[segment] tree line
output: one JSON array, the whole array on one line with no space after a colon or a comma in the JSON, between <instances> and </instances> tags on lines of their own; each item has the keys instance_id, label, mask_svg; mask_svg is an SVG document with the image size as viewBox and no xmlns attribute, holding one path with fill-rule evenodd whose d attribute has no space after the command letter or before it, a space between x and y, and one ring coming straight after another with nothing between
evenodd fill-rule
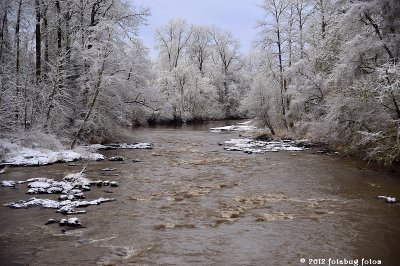
<instances>
[{"instance_id":1,"label":"tree line","mask_svg":"<svg viewBox=\"0 0 400 266\"><path fill-rule=\"evenodd\" d=\"M255 58L257 68L253 73L251 89L245 102L252 116L258 116L273 132L277 129L291 132L300 137L309 136L326 141L336 147L346 151L362 151L368 158L390 164L399 160L400 150L400 88L399 84L400 28L400 2L395 0L348 1L344 0L263 0L260 6L267 16L257 23L260 30L259 43Z\"/></svg>"},{"instance_id":2,"label":"tree line","mask_svg":"<svg viewBox=\"0 0 400 266\"><path fill-rule=\"evenodd\" d=\"M399 86L400 24L400 2L395 0L260 0L259 6L265 14L255 22L259 32L252 51L245 55L240 52L240 42L232 33L211 25L194 25L184 19L172 19L154 33L158 57L152 60L138 35L139 28L145 24L151 11L128 0L16 0L5 0L0 3L0 115L2 136L35 129L65 137L71 147L80 141L104 141L118 133L120 127L163 122L178 122L245 117L254 118L267 127L273 135L286 135L324 140L343 150L362 151L370 158L388 164L399 160L400 148L400 90Z\"/></svg>"},{"instance_id":3,"label":"tree line","mask_svg":"<svg viewBox=\"0 0 400 266\"><path fill-rule=\"evenodd\" d=\"M69 136L72 148L79 139L93 140L105 138L115 131L116 127L130 125L132 117L132 105L125 102L145 104L140 94L146 86L150 74L148 52L137 35L138 28L145 23L149 13L148 9L132 5L130 1L116 0L37 0L33 1L21 0L15 1L5 0L1 2L0 47L0 116L2 132L11 134L23 130L37 129L62 136Z\"/></svg>"}]
</instances>

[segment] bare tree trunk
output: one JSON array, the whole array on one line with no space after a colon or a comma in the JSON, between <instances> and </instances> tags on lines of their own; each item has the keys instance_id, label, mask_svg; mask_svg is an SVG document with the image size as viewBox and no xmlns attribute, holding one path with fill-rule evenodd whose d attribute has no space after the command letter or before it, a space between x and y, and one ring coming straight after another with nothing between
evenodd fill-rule
<instances>
[{"instance_id":1,"label":"bare tree trunk","mask_svg":"<svg viewBox=\"0 0 400 266\"><path fill-rule=\"evenodd\" d=\"M49 58L49 36L48 21L47 14L48 8L47 4L46 6L43 0L42 3L42 4L44 8L42 16L43 16L43 23L44 41L44 47L45 45L44 53L44 59L46 72L48 70Z\"/></svg>"},{"instance_id":2,"label":"bare tree trunk","mask_svg":"<svg viewBox=\"0 0 400 266\"><path fill-rule=\"evenodd\" d=\"M70 66L71 50L70 31L70 21L72 17L72 13L70 5L70 3L68 2L66 7L67 11L66 11L64 16L65 24L65 42L66 58L66 62L68 67Z\"/></svg>"},{"instance_id":3,"label":"bare tree trunk","mask_svg":"<svg viewBox=\"0 0 400 266\"><path fill-rule=\"evenodd\" d=\"M25 79L24 90L23 89L24 93L24 129L27 130L28 128L28 89L27 91L28 85L28 79Z\"/></svg>"},{"instance_id":4,"label":"bare tree trunk","mask_svg":"<svg viewBox=\"0 0 400 266\"><path fill-rule=\"evenodd\" d=\"M320 9L321 15L321 29L322 39L325 39L326 35L326 27L327 25L325 17L326 14L325 13L324 0L319 0Z\"/></svg>"},{"instance_id":5,"label":"bare tree trunk","mask_svg":"<svg viewBox=\"0 0 400 266\"><path fill-rule=\"evenodd\" d=\"M101 84L103 72L105 68L105 65L107 56L107 52L105 50L104 55L101 67L97 76L97 80L95 84L94 85L94 94L89 106L89 109L84 119L84 120L76 134L71 144L70 148L73 149L82 132L82 131L90 117L92 113L99 94L101 90Z\"/></svg>"},{"instance_id":6,"label":"bare tree trunk","mask_svg":"<svg viewBox=\"0 0 400 266\"><path fill-rule=\"evenodd\" d=\"M39 0L35 0L35 7L36 19L35 34L36 54L36 79L38 82L41 76L41 28L40 24L41 22L40 5Z\"/></svg>"},{"instance_id":7,"label":"bare tree trunk","mask_svg":"<svg viewBox=\"0 0 400 266\"><path fill-rule=\"evenodd\" d=\"M276 134L271 122L269 115L267 110L263 110L262 106L265 106L265 96L261 96L261 100L260 111L259 111L261 115L262 119L262 121L266 123L267 126L271 132L272 135L274 135Z\"/></svg>"},{"instance_id":8,"label":"bare tree trunk","mask_svg":"<svg viewBox=\"0 0 400 266\"><path fill-rule=\"evenodd\" d=\"M3 55L3 51L5 44L5 36L7 31L8 21L8 10L7 5L4 10L4 14L1 21L0 41L0 62L2 62Z\"/></svg>"},{"instance_id":9,"label":"bare tree trunk","mask_svg":"<svg viewBox=\"0 0 400 266\"><path fill-rule=\"evenodd\" d=\"M57 43L58 53L60 56L62 45L62 37L61 20L61 13L60 4L59 0L56 0L55 3L57 15Z\"/></svg>"},{"instance_id":10,"label":"bare tree trunk","mask_svg":"<svg viewBox=\"0 0 400 266\"><path fill-rule=\"evenodd\" d=\"M60 63L58 58L57 60L57 68L56 66L57 71L55 74L53 88L48 100L49 104L46 114L46 119L44 124L44 128L47 130L50 119L51 112L54 107L54 100L57 90L59 86L60 75L62 75L59 72L60 68L59 65Z\"/></svg>"},{"instance_id":11,"label":"bare tree trunk","mask_svg":"<svg viewBox=\"0 0 400 266\"><path fill-rule=\"evenodd\" d=\"M20 63L20 30L21 10L22 0L19 0L18 7L16 25L15 32L16 52L16 97L16 101L18 101L20 88L19 87ZM18 109L19 104L17 103L15 107L15 120L18 121L19 117L19 107Z\"/></svg>"},{"instance_id":12,"label":"bare tree trunk","mask_svg":"<svg viewBox=\"0 0 400 266\"><path fill-rule=\"evenodd\" d=\"M297 5L296 7L297 9L299 28L299 33L300 51L300 59L303 59L304 57L304 47L303 24L302 7L301 7Z\"/></svg>"},{"instance_id":13,"label":"bare tree trunk","mask_svg":"<svg viewBox=\"0 0 400 266\"><path fill-rule=\"evenodd\" d=\"M280 28L278 28L276 33L277 35L277 39L279 67L279 81L280 85L281 103L281 112L283 117L282 120L284 124L284 127L287 128L286 115L286 95L285 97L286 92L284 74L283 60L282 53L282 44ZM279 23L279 21L276 22Z\"/></svg>"},{"instance_id":14,"label":"bare tree trunk","mask_svg":"<svg viewBox=\"0 0 400 266\"><path fill-rule=\"evenodd\" d=\"M57 81L57 88L60 92L63 89L64 85L64 58L62 50L62 29L61 25L62 19L61 13L60 2L59 0L56 0L55 4L56 8L57 16L57 51L58 49L57 58L57 77L56 75Z\"/></svg>"},{"instance_id":15,"label":"bare tree trunk","mask_svg":"<svg viewBox=\"0 0 400 266\"><path fill-rule=\"evenodd\" d=\"M4 10L3 8L4 14L1 20L0 41L0 66L1 64L0 71L0 75L1 75L3 76L2 81L0 85L0 103L2 103L3 95L3 93L5 89L8 85L8 79L6 75L2 75L4 73L3 70L6 70L2 67L5 63L5 58L3 58L3 51L7 49L8 33L8 17L9 1L4 1Z\"/></svg>"},{"instance_id":16,"label":"bare tree trunk","mask_svg":"<svg viewBox=\"0 0 400 266\"><path fill-rule=\"evenodd\" d=\"M294 9L293 5L290 5L290 11L288 21L288 32L287 41L289 57L288 60L288 66L291 67L293 58L293 34L294 16L293 18Z\"/></svg>"},{"instance_id":17,"label":"bare tree trunk","mask_svg":"<svg viewBox=\"0 0 400 266\"><path fill-rule=\"evenodd\" d=\"M391 60L396 61L394 56L390 49L389 48L384 40L380 29L378 25L373 19L367 12L364 12L364 15L367 20L368 20L369 24L373 27L375 32L378 36L381 41L382 41L383 45L383 46L385 50L389 56Z\"/></svg>"},{"instance_id":18,"label":"bare tree trunk","mask_svg":"<svg viewBox=\"0 0 400 266\"><path fill-rule=\"evenodd\" d=\"M54 99L57 93L57 91L61 91L63 88L63 67L62 44L62 38L61 19L62 19L61 15L61 11L60 4L59 0L56 0L55 3L56 10L57 32L57 43L56 72L55 74L53 88L48 100L49 105L46 114L46 119L44 124L44 128L47 128L49 124L51 116L51 112L54 107Z\"/></svg>"}]
</instances>

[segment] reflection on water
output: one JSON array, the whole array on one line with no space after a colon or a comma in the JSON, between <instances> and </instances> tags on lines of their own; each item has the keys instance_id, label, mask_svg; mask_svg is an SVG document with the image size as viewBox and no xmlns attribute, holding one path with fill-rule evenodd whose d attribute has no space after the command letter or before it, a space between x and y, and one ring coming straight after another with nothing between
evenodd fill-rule
<instances>
[{"instance_id":1,"label":"reflection on water","mask_svg":"<svg viewBox=\"0 0 400 266\"><path fill-rule=\"evenodd\" d=\"M81 223L85 227L63 233L58 225L44 225L49 218L63 218L53 210L36 208L17 210L0 207L0 265L59 265L68 263L72 265L188 265L301 265L300 258L364 259L380 259L384 265L398 265L400 242L400 205L390 205L375 198L380 195L400 195L399 179L394 174L369 170L359 162L305 152L298 153L284 152L254 155L224 151L218 144L230 138L239 137L237 132L218 134L207 131L211 127L228 125L232 122L214 122L174 127L141 128L133 131L131 141L154 142L154 150L113 150L103 152L107 156L121 155L127 159L122 163L105 161L89 163L86 176L94 180L116 180L121 186L112 190L105 188L94 188L86 194L88 200L100 197L115 197L117 202L87 207L87 214L79 216ZM61 164L41 167L11 168L1 179L23 180L33 177L46 177L60 180L67 173L80 171L84 163L78 162L76 166ZM25 194L26 188L22 186L17 190L1 188L0 203L30 198ZM100 171L105 167L117 169L111 172Z\"/></svg>"}]
</instances>

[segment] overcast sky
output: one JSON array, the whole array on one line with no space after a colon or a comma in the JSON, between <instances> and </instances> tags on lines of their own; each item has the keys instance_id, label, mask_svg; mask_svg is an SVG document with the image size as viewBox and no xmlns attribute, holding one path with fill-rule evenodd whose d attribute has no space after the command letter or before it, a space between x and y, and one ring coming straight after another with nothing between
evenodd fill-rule
<instances>
[{"instance_id":1,"label":"overcast sky","mask_svg":"<svg viewBox=\"0 0 400 266\"><path fill-rule=\"evenodd\" d=\"M146 7L150 7L151 13L149 20L148 26L143 26L140 31L140 36L143 40L146 46L150 49L150 53L152 58L156 57L156 53L154 50L154 30L159 27L164 25L169 20L173 18L185 18L189 24L214 25L220 28L232 32L235 37L240 40L242 53L247 53L251 47L251 43L255 38L257 31L255 28L256 20L262 18L262 10L257 6L262 0L135 0L135 3Z\"/></svg>"}]
</instances>

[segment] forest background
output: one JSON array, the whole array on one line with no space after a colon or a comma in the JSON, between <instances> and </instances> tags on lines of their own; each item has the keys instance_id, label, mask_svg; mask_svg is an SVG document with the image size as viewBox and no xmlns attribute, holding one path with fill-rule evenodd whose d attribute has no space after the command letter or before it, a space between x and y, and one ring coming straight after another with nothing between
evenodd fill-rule
<instances>
[{"instance_id":1,"label":"forest background","mask_svg":"<svg viewBox=\"0 0 400 266\"><path fill-rule=\"evenodd\" d=\"M173 19L154 32L158 57L152 60L138 33L151 14L149 9L126 0L2 0L0 4L0 138L30 146L34 145L55 148L63 146L73 147L79 143L105 142L118 137L124 129L134 126L161 123L178 123L221 119L252 118L274 135L323 141L340 150L359 153L366 158L390 165L400 160L400 154L400 2L396 0L260 0L259 5L265 15L254 22L259 33L252 50L247 54L241 54L239 42L232 33L213 25L195 25L184 19ZM0 155L6 153L6 148L0 146Z\"/></svg>"}]
</instances>

